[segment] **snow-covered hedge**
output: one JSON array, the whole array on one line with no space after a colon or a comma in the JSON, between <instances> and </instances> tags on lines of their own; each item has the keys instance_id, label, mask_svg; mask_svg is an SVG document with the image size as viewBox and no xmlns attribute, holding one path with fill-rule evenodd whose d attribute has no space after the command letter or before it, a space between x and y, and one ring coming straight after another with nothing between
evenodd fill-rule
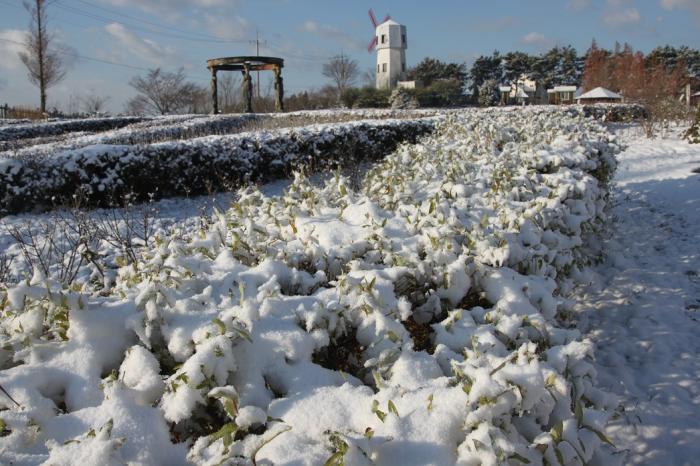
<instances>
[{"instance_id":1,"label":"snow-covered hedge","mask_svg":"<svg viewBox=\"0 0 700 466\"><path fill-rule=\"evenodd\" d=\"M0 157L27 159L47 157L59 152L98 144L121 145L148 144L165 141L234 133L246 129L253 130L258 125L264 128L289 127L367 119L415 118L431 116L436 112L421 110L403 111L374 109L367 110L304 111L274 114L229 114L212 116L208 115L178 115L144 118L115 130L98 132L92 135L91 120L72 120L61 125L70 123L74 132L56 135L51 132L55 130L55 123L35 123L22 130L24 139L3 141L0 136ZM0 127L1 135L4 127Z\"/></svg>"},{"instance_id":2,"label":"snow-covered hedge","mask_svg":"<svg viewBox=\"0 0 700 466\"><path fill-rule=\"evenodd\" d=\"M628 123L642 120L648 118L648 111L643 105L635 104L593 104L589 105L575 106L581 107L585 115L605 122L619 122ZM576 112L581 111L577 107Z\"/></svg>"},{"instance_id":3,"label":"snow-covered hedge","mask_svg":"<svg viewBox=\"0 0 700 466\"><path fill-rule=\"evenodd\" d=\"M327 125L314 125L303 128L200 138L190 140L147 145L99 145L57 153L50 157L18 159L14 158L0 159L0 215L70 203L77 192L87 205L119 205L126 194L136 199L158 198L175 195L203 194L239 186L246 180L259 181L277 178L308 166L313 169L360 162L364 159L374 160L393 150L402 141L415 142L417 138L431 131L435 123L434 119L376 120Z\"/></svg>"},{"instance_id":4,"label":"snow-covered hedge","mask_svg":"<svg viewBox=\"0 0 700 466\"><path fill-rule=\"evenodd\" d=\"M49 122L18 124L10 124L0 126L0 143L26 138L32 138L57 135L73 132L81 131L105 131L133 124L144 120L144 118L138 117L110 117L106 118L95 118L63 120ZM1 145L0 150L4 150Z\"/></svg>"},{"instance_id":5,"label":"snow-covered hedge","mask_svg":"<svg viewBox=\"0 0 700 466\"><path fill-rule=\"evenodd\" d=\"M228 211L218 213L198 232L155 238L137 261L113 270L92 262L93 280L63 286L40 274L0 293L2 365L0 383L19 405L2 396L0 462L19 464L136 464L413 465L560 465L613 464L612 450L602 432L616 400L596 388L591 341L582 341L571 320L569 292L600 252L595 242L606 219L607 184L615 168L616 141L600 124L564 110L466 111L449 116L434 135L415 145L403 145L370 170L357 192L340 176L319 186L299 175L283 195L270 197L248 188Z\"/></svg>"}]
</instances>

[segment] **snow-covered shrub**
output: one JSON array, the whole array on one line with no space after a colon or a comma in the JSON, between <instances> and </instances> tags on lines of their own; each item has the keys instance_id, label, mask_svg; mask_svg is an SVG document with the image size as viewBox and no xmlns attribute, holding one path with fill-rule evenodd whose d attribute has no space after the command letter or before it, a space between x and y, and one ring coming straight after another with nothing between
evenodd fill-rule
<instances>
[{"instance_id":1,"label":"snow-covered shrub","mask_svg":"<svg viewBox=\"0 0 700 466\"><path fill-rule=\"evenodd\" d=\"M146 145L99 145L55 154L51 157L35 159L0 159L0 215L71 203L76 195L80 195L86 205L119 205L126 194L137 200L177 195L203 194L239 186L248 181L263 181L277 178L307 167L312 170L358 163L363 160L374 160L391 151L402 141L412 142L433 129L436 120L429 119L365 121L226 136L198 138L192 140Z\"/></svg>"},{"instance_id":2,"label":"snow-covered shrub","mask_svg":"<svg viewBox=\"0 0 700 466\"><path fill-rule=\"evenodd\" d=\"M700 144L700 105L696 112L696 117L695 121L687 131L684 136L687 141L692 144Z\"/></svg>"},{"instance_id":3,"label":"snow-covered shrub","mask_svg":"<svg viewBox=\"0 0 700 466\"><path fill-rule=\"evenodd\" d=\"M0 150L5 150L4 143L26 138L34 138L38 137L59 135L72 132L85 131L105 131L144 121L144 118L138 117L109 117L107 118L94 118L56 121L40 123L12 124L10 125L3 124L0 128Z\"/></svg>"},{"instance_id":4,"label":"snow-covered shrub","mask_svg":"<svg viewBox=\"0 0 700 466\"><path fill-rule=\"evenodd\" d=\"M5 436L0 437L0 461L27 464L62 461L64 455L137 464L332 464L383 465L612 464L612 450L602 432L616 400L596 388L592 345L572 326L568 296L581 273L601 254L595 240L606 219L607 183L615 167L616 141L600 124L577 113L555 109L502 110L451 112L435 133L414 145L402 145L370 170L357 191L340 175L319 186L299 174L281 196L268 196L253 188L244 189L228 211L216 212L209 225L187 235L159 238L135 263L120 268L110 287L78 282L66 287L41 274L0 292L2 363L0 383L22 406L0 397Z\"/></svg>"},{"instance_id":5,"label":"snow-covered shrub","mask_svg":"<svg viewBox=\"0 0 700 466\"><path fill-rule=\"evenodd\" d=\"M180 115L136 119L132 123L114 130L91 133L91 125L81 126L82 122L91 120L72 120L75 131L69 134L52 134L53 123L36 123L27 127L22 139L5 141L0 137L0 158L36 159L46 157L62 152L94 145L127 145L146 144L215 135L229 134L247 131L260 131L291 127L308 126L314 124L325 124L368 119L402 119L432 116L435 111L417 110L408 111L375 109L328 111L304 111L275 114ZM43 125L49 125L49 130L44 129ZM0 125L0 135L4 129Z\"/></svg>"},{"instance_id":6,"label":"snow-covered shrub","mask_svg":"<svg viewBox=\"0 0 700 466\"><path fill-rule=\"evenodd\" d=\"M648 118L649 114L648 110L643 105L637 104L594 104L590 105L577 105L572 108L581 107L585 115L605 122L620 122L624 123L637 122Z\"/></svg>"}]
</instances>

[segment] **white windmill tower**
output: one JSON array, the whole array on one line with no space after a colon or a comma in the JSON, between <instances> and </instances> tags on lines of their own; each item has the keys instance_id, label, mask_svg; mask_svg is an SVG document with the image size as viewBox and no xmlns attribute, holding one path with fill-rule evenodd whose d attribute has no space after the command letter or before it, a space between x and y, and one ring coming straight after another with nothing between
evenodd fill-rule
<instances>
[{"instance_id":1,"label":"white windmill tower","mask_svg":"<svg viewBox=\"0 0 700 466\"><path fill-rule=\"evenodd\" d=\"M375 35L368 48L369 53L376 48L377 52L376 87L379 89L390 89L396 87L397 83L401 78L406 69L406 54L407 44L406 27L393 20L387 15L382 23L378 23L372 10L370 8L369 13L370 18L375 29Z\"/></svg>"}]
</instances>

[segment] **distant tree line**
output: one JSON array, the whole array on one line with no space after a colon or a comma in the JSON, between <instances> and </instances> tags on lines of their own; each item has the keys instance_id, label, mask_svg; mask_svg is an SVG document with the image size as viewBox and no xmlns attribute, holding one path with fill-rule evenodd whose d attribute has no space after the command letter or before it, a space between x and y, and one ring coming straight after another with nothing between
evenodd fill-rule
<instances>
[{"instance_id":1,"label":"distant tree line","mask_svg":"<svg viewBox=\"0 0 700 466\"><path fill-rule=\"evenodd\" d=\"M428 56L405 73L405 79L420 81L424 87L409 91L410 96L419 106L451 106L469 104L492 105L499 101L498 85L514 85L517 93L520 77L526 77L536 82L539 89L548 89L556 85L582 85L585 90L600 86L621 92L626 98L639 101L649 100L651 93L673 95L673 87L689 81L700 84L700 51L686 46L676 47L668 45L656 48L646 55L633 51L631 46L618 44L611 50L600 48L594 40L591 46L582 56L571 46L556 46L543 53L534 55L519 51L502 53L497 50L490 54L478 56L468 70L466 63L449 63ZM357 61L340 54L322 65L322 74L332 81L332 85L287 96L285 103L288 110L326 108L340 105L351 106L382 107L390 105L390 91L374 89L374 70L361 73ZM30 16L29 28L20 57L27 69L29 80L39 88L41 113L47 113L47 90L62 80L76 55L74 51L58 43L48 28L47 8L58 0L26 0L24 4ZM170 71L154 68L144 76L136 76L129 82L137 94L125 106L126 113L147 114L200 113L210 112L211 106L208 88L188 81L183 70ZM226 112L242 111L237 79L228 74L221 80L219 108ZM93 93L80 98L82 110L89 115L102 112L108 98ZM269 84L266 92L259 92L254 106L260 111L271 111L274 106ZM365 87L354 87L360 77Z\"/></svg>"}]
</instances>

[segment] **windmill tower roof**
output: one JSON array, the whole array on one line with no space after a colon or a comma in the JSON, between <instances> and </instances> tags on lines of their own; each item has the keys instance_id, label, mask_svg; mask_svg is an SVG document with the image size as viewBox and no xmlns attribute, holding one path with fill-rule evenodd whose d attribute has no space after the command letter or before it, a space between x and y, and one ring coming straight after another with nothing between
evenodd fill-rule
<instances>
[{"instance_id":1,"label":"windmill tower roof","mask_svg":"<svg viewBox=\"0 0 700 466\"><path fill-rule=\"evenodd\" d=\"M385 22L380 24L379 26L386 25L400 25L399 23L392 19L390 19L386 21Z\"/></svg>"}]
</instances>

